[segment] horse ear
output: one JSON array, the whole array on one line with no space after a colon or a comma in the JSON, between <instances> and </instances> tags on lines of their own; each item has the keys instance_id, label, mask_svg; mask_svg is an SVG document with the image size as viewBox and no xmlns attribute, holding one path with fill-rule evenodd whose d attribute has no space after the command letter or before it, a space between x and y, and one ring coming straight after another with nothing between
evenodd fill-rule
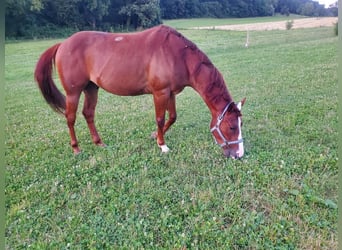
<instances>
[{"instance_id":1,"label":"horse ear","mask_svg":"<svg viewBox=\"0 0 342 250\"><path fill-rule=\"evenodd\" d=\"M246 97L244 97L241 102L241 106L243 106L246 100Z\"/></svg>"},{"instance_id":2,"label":"horse ear","mask_svg":"<svg viewBox=\"0 0 342 250\"><path fill-rule=\"evenodd\" d=\"M243 101L238 102L237 105L238 110L241 111L241 109L244 104L246 100L246 98L245 98L243 99L241 100Z\"/></svg>"}]
</instances>

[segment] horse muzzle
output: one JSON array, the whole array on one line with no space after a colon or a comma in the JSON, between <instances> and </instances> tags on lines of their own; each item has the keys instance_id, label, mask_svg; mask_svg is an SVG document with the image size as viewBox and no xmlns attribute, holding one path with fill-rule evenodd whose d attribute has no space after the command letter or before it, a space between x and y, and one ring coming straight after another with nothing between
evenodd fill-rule
<instances>
[{"instance_id":1,"label":"horse muzzle","mask_svg":"<svg viewBox=\"0 0 342 250\"><path fill-rule=\"evenodd\" d=\"M237 150L229 147L222 147L223 151L223 154L227 157L229 157L233 159L239 159L243 157L244 153L244 151L243 142L239 142L241 143L238 143L238 148Z\"/></svg>"}]
</instances>

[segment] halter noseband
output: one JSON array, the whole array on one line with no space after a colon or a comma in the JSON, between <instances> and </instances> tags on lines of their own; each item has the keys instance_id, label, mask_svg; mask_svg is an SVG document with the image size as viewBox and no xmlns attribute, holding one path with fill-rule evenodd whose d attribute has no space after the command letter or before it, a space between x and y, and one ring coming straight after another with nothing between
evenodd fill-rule
<instances>
[{"instance_id":1,"label":"halter noseband","mask_svg":"<svg viewBox=\"0 0 342 250\"><path fill-rule=\"evenodd\" d=\"M222 121L225 114L230 106L233 102L229 102L231 103L228 103L220 115L218 116L217 121L215 126L210 129L211 132L217 131L217 132L223 141L223 143L219 144L214 135L215 142L220 146L223 147L227 145L229 145L238 144L243 142L243 138L239 139L240 140L230 141L226 140L226 139L222 133L220 129L220 125Z\"/></svg>"}]
</instances>

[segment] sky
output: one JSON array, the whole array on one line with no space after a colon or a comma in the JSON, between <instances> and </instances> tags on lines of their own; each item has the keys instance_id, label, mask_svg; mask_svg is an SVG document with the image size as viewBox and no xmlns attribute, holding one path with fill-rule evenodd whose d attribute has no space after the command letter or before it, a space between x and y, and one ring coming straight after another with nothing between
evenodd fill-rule
<instances>
[{"instance_id":1,"label":"sky","mask_svg":"<svg viewBox=\"0 0 342 250\"><path fill-rule=\"evenodd\" d=\"M329 5L336 2L336 0L319 0L317 1L321 4L324 4L326 8L330 6Z\"/></svg>"}]
</instances>

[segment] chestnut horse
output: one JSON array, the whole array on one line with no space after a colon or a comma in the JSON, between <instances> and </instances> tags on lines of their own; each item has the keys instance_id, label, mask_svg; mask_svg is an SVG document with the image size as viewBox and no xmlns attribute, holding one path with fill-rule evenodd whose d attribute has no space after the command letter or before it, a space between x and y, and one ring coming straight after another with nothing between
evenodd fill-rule
<instances>
[{"instance_id":1,"label":"chestnut horse","mask_svg":"<svg viewBox=\"0 0 342 250\"><path fill-rule=\"evenodd\" d=\"M49 48L42 54L36 66L34 76L43 95L48 104L56 111L65 115L71 139L71 145L74 153L78 154L80 150L76 136L74 127L79 100L81 93L85 94L83 112L93 141L96 145L105 146L96 129L94 122L94 115L98 97L98 88L100 87L113 94L125 96L131 96L145 94L152 94L154 102L157 128L155 135L158 145L163 152L168 152L170 148L165 144L164 134L176 120L176 109L175 98L186 86L190 86L201 96L211 112L212 118L210 127L216 142L222 147L225 157L240 158L244 153L241 131L241 107L244 103L245 99L237 104L233 102L232 98L227 89L222 75L203 52L198 47L175 30L165 25L161 25L144 31L128 34L85 31L76 33L64 41ZM53 65L56 66L66 97L58 90L52 78ZM165 121L166 110L169 115L169 120Z\"/></svg>"}]
</instances>

